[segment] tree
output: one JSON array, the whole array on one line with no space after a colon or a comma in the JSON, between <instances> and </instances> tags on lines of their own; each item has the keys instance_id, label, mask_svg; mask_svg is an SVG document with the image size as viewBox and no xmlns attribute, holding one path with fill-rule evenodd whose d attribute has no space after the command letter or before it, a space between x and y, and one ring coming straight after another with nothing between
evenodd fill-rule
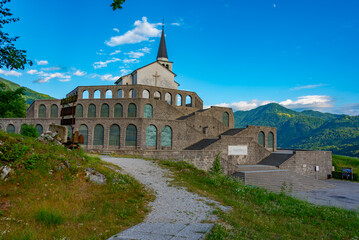
<instances>
[{"instance_id":1,"label":"tree","mask_svg":"<svg viewBox=\"0 0 359 240\"><path fill-rule=\"evenodd\" d=\"M39 134L37 130L33 124L27 125L28 124L24 124L21 127L21 129L20 133L25 136L29 137L33 137L35 138L39 136Z\"/></svg>"},{"instance_id":2,"label":"tree","mask_svg":"<svg viewBox=\"0 0 359 240\"><path fill-rule=\"evenodd\" d=\"M10 23L19 21L19 18L12 17L13 14L11 13L9 8L5 8L4 5L12 0L0 0L0 68L5 67L11 69L24 69L26 64L32 65L32 61L26 58L26 50L19 50L15 48L14 43L19 37L10 37L8 33L6 33L2 30L5 24L9 24Z\"/></svg>"},{"instance_id":3,"label":"tree","mask_svg":"<svg viewBox=\"0 0 359 240\"><path fill-rule=\"evenodd\" d=\"M23 96L25 92L25 88L21 87L13 91L9 89L6 88L5 84L0 82L0 118L22 118L26 116L26 104L25 99L21 96Z\"/></svg>"},{"instance_id":4,"label":"tree","mask_svg":"<svg viewBox=\"0 0 359 240\"><path fill-rule=\"evenodd\" d=\"M115 12L116 9L122 9L122 4L126 1L124 0L113 0L113 4L112 2L111 6Z\"/></svg>"}]
</instances>

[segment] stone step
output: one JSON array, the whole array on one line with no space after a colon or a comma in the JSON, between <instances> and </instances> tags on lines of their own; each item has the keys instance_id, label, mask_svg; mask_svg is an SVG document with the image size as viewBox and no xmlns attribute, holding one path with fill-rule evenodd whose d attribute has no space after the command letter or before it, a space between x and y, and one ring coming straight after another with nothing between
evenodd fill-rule
<instances>
[{"instance_id":1,"label":"stone step","mask_svg":"<svg viewBox=\"0 0 359 240\"><path fill-rule=\"evenodd\" d=\"M236 171L240 172L241 171L250 171L267 170L277 170L278 168L274 166L264 165L257 164L255 165L237 165L236 170Z\"/></svg>"},{"instance_id":2,"label":"stone step","mask_svg":"<svg viewBox=\"0 0 359 240\"><path fill-rule=\"evenodd\" d=\"M252 185L265 188L270 191L279 192L283 191L288 192L297 193L295 192L309 191L327 188L335 188L335 186L324 181L317 180L311 177L301 175L291 171L287 170L262 170L258 171L244 171L233 174L233 176L239 179L248 185Z\"/></svg>"}]
</instances>

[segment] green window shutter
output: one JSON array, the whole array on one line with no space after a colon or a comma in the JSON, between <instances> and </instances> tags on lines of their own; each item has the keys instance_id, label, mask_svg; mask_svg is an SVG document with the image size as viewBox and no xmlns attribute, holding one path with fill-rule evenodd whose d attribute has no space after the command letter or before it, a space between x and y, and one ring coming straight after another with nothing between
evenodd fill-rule
<instances>
[{"instance_id":1,"label":"green window shutter","mask_svg":"<svg viewBox=\"0 0 359 240\"><path fill-rule=\"evenodd\" d=\"M102 125L98 124L95 127L94 132L94 136L93 145L104 145L104 127Z\"/></svg>"},{"instance_id":2,"label":"green window shutter","mask_svg":"<svg viewBox=\"0 0 359 240\"><path fill-rule=\"evenodd\" d=\"M11 124L9 124L6 129L6 132L9 133L15 133L15 126Z\"/></svg>"},{"instance_id":3,"label":"green window shutter","mask_svg":"<svg viewBox=\"0 0 359 240\"><path fill-rule=\"evenodd\" d=\"M88 108L88 117L96 117L96 106L94 104L90 104Z\"/></svg>"},{"instance_id":4,"label":"green window shutter","mask_svg":"<svg viewBox=\"0 0 359 240\"><path fill-rule=\"evenodd\" d=\"M265 137L264 132L260 131L262 132L259 132L258 137L258 142L260 145L264 147L265 145Z\"/></svg>"},{"instance_id":5,"label":"green window shutter","mask_svg":"<svg viewBox=\"0 0 359 240\"><path fill-rule=\"evenodd\" d=\"M157 130L155 126L153 125L149 125L146 129L146 146L148 146L155 147L157 142Z\"/></svg>"},{"instance_id":6,"label":"green window shutter","mask_svg":"<svg viewBox=\"0 0 359 240\"><path fill-rule=\"evenodd\" d=\"M161 139L161 146L164 147L171 147L172 145L172 130L169 126L165 126L162 130Z\"/></svg>"},{"instance_id":7,"label":"green window shutter","mask_svg":"<svg viewBox=\"0 0 359 240\"><path fill-rule=\"evenodd\" d=\"M120 104L116 104L114 110L114 117L123 117L123 106Z\"/></svg>"},{"instance_id":8,"label":"green window shutter","mask_svg":"<svg viewBox=\"0 0 359 240\"><path fill-rule=\"evenodd\" d=\"M147 103L144 107L144 118L152 118L153 116L153 109L152 105L148 104Z\"/></svg>"},{"instance_id":9,"label":"green window shutter","mask_svg":"<svg viewBox=\"0 0 359 240\"><path fill-rule=\"evenodd\" d=\"M79 103L76 107L75 117L83 117L83 106L80 104Z\"/></svg>"},{"instance_id":10,"label":"green window shutter","mask_svg":"<svg viewBox=\"0 0 359 240\"><path fill-rule=\"evenodd\" d=\"M132 104L129 104L128 108L128 112L127 117L137 117L137 108L135 104L131 103Z\"/></svg>"},{"instance_id":11,"label":"green window shutter","mask_svg":"<svg viewBox=\"0 0 359 240\"><path fill-rule=\"evenodd\" d=\"M274 146L274 135L271 131L268 135L268 148L273 148Z\"/></svg>"},{"instance_id":12,"label":"green window shutter","mask_svg":"<svg viewBox=\"0 0 359 240\"><path fill-rule=\"evenodd\" d=\"M45 105L40 105L38 114L38 118L46 118L46 109Z\"/></svg>"},{"instance_id":13,"label":"green window shutter","mask_svg":"<svg viewBox=\"0 0 359 240\"><path fill-rule=\"evenodd\" d=\"M115 124L111 126L110 129L109 145L112 146L120 146L120 127L117 125Z\"/></svg>"},{"instance_id":14,"label":"green window shutter","mask_svg":"<svg viewBox=\"0 0 359 240\"><path fill-rule=\"evenodd\" d=\"M107 104L103 104L101 108L101 117L109 117L109 105Z\"/></svg>"},{"instance_id":15,"label":"green window shutter","mask_svg":"<svg viewBox=\"0 0 359 240\"><path fill-rule=\"evenodd\" d=\"M229 127L229 114L226 112L224 112L223 115L223 124L227 127Z\"/></svg>"},{"instance_id":16,"label":"green window shutter","mask_svg":"<svg viewBox=\"0 0 359 240\"><path fill-rule=\"evenodd\" d=\"M37 123L36 127L35 127L39 135L41 135L43 133L43 129L42 125L38 124Z\"/></svg>"},{"instance_id":17,"label":"green window shutter","mask_svg":"<svg viewBox=\"0 0 359 240\"><path fill-rule=\"evenodd\" d=\"M58 116L58 106L56 105L52 105L51 108L51 116L49 117L53 118L57 118Z\"/></svg>"},{"instance_id":18,"label":"green window shutter","mask_svg":"<svg viewBox=\"0 0 359 240\"><path fill-rule=\"evenodd\" d=\"M79 135L83 135L84 137L84 143L82 144L87 145L88 143L88 127L85 125L81 125L79 128Z\"/></svg>"},{"instance_id":19,"label":"green window shutter","mask_svg":"<svg viewBox=\"0 0 359 240\"><path fill-rule=\"evenodd\" d=\"M137 130L136 126L135 126L131 124L131 125L128 126L126 130L126 146L137 146Z\"/></svg>"}]
</instances>

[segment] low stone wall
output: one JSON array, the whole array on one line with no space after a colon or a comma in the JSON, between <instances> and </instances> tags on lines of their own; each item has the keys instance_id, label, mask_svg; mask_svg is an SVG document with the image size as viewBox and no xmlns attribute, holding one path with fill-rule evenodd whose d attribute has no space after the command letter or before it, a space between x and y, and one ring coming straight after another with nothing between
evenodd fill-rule
<instances>
[{"instance_id":1,"label":"low stone wall","mask_svg":"<svg viewBox=\"0 0 359 240\"><path fill-rule=\"evenodd\" d=\"M332 151L296 151L296 153L289 159L278 167L282 169L288 169L293 171L299 174L316 178L318 173L318 178L324 180L328 178L332 171ZM317 174L314 167L319 166L319 171Z\"/></svg>"}]
</instances>

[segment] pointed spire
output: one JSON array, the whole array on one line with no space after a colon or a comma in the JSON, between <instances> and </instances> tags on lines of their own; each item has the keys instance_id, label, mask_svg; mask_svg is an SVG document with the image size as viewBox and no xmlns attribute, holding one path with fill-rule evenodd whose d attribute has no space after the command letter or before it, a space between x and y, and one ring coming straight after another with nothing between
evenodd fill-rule
<instances>
[{"instance_id":1,"label":"pointed spire","mask_svg":"<svg viewBox=\"0 0 359 240\"><path fill-rule=\"evenodd\" d=\"M165 40L164 29L164 21L163 19L162 32L161 37L160 44L157 57L157 60L163 60L168 61L168 57L167 52Z\"/></svg>"}]
</instances>

